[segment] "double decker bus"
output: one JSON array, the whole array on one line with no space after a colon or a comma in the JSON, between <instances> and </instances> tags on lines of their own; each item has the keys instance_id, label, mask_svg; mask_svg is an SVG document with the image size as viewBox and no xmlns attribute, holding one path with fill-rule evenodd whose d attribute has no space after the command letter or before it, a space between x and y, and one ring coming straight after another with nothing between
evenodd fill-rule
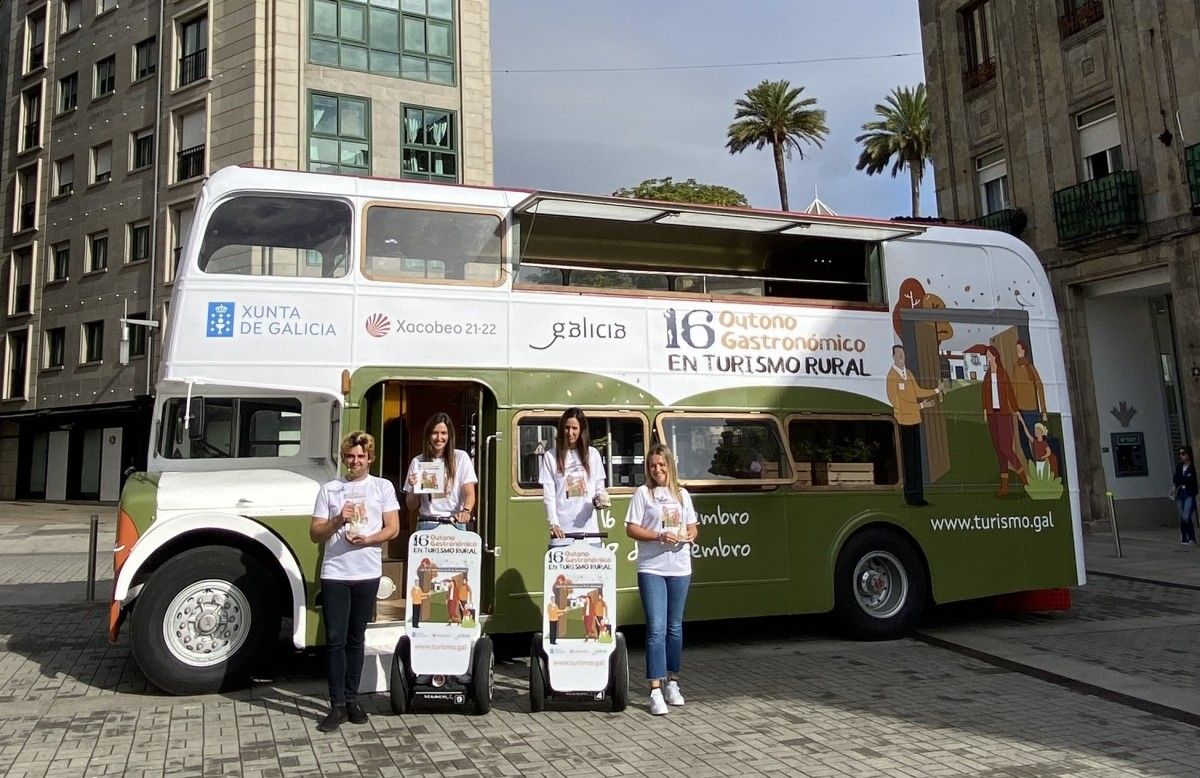
<instances>
[{"instance_id":1,"label":"double decker bus","mask_svg":"<svg viewBox=\"0 0 1200 778\"><path fill-rule=\"evenodd\" d=\"M905 633L927 605L1084 583L1077 481L1059 330L1049 285L1036 256L1009 235L980 230L754 210L229 167L214 174L202 190L171 298L147 469L127 480L119 508L110 637L126 625L137 661L150 680L168 692L195 693L236 685L286 624L298 649L322 642L318 549L307 536L318 485L338 475L338 441L348 430L367 429L378 441L374 472L398 483L432 412L449 412L480 477L476 525L488 548L478 608L492 634L536 631L547 529L537 470L563 408L582 407L604 463L612 509L604 526L620 558L618 623L640 623L633 545L620 524L653 440L670 445L700 517L688 620L832 612L858 637L880 640ZM385 552L385 571L403 597L402 550L412 518ZM404 611L383 600L378 620L400 622Z\"/></svg>"}]
</instances>

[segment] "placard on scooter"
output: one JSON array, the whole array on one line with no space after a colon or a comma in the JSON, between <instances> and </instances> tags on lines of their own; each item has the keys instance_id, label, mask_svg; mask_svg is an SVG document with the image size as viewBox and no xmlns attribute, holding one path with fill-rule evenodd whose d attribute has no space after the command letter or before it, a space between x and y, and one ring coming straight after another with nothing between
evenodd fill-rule
<instances>
[{"instance_id":1,"label":"placard on scooter","mask_svg":"<svg viewBox=\"0 0 1200 778\"><path fill-rule=\"evenodd\" d=\"M610 682L610 657L615 647L616 559L613 551L577 538L571 545L551 547L546 553L543 592L542 623L542 649L547 660L549 685L555 693L590 693L597 699L603 699Z\"/></svg>"}]
</instances>

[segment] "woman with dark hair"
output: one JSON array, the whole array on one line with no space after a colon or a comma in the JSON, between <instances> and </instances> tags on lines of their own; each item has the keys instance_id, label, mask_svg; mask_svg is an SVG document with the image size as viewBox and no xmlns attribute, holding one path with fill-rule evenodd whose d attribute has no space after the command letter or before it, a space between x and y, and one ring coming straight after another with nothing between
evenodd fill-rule
<instances>
[{"instance_id":1,"label":"woman with dark hair","mask_svg":"<svg viewBox=\"0 0 1200 778\"><path fill-rule=\"evenodd\" d=\"M1028 479L1023 458L1017 450L1017 424L1021 425L1026 435L1030 434L1020 413L1012 383L1002 363L999 351L993 346L975 345L965 351L972 353L986 354L987 368L982 380L982 404L990 435L1000 468L1000 486L996 494L997 498L1008 496L1010 471L1016 471L1022 484L1028 484Z\"/></svg>"},{"instance_id":2,"label":"woman with dark hair","mask_svg":"<svg viewBox=\"0 0 1200 778\"><path fill-rule=\"evenodd\" d=\"M551 545L564 545L565 533L594 533L599 531L594 509L607 506L604 466L599 451L590 445L587 419L583 411L575 406L563 412L559 420L555 447L545 452L540 463L539 480L543 489L543 500L551 533L555 539Z\"/></svg>"},{"instance_id":3,"label":"woman with dark hair","mask_svg":"<svg viewBox=\"0 0 1200 778\"><path fill-rule=\"evenodd\" d=\"M1174 494L1180 522L1181 536L1181 544L1196 543L1196 500L1198 488L1197 476L1193 459L1192 447L1180 447L1178 453L1179 461L1173 474Z\"/></svg>"},{"instance_id":4,"label":"woman with dark hair","mask_svg":"<svg viewBox=\"0 0 1200 778\"><path fill-rule=\"evenodd\" d=\"M476 486L478 479L468 452L455 448L455 434L453 422L448 414L439 412L432 415L424 427L424 452L411 460L405 485L406 505L409 513L419 511L418 531L437 527L436 517L452 516L458 529L466 529L476 502Z\"/></svg>"}]
</instances>

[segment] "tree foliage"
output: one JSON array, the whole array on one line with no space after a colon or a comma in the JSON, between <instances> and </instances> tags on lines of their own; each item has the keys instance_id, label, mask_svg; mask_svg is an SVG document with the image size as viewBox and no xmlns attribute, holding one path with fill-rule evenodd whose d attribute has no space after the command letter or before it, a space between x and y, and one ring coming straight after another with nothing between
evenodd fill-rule
<instances>
[{"instance_id":1,"label":"tree foliage","mask_svg":"<svg viewBox=\"0 0 1200 778\"><path fill-rule=\"evenodd\" d=\"M878 118L862 125L863 134L856 137L855 141L864 144L856 169L866 171L868 175L880 173L890 164L893 177L906 168L910 174L912 217L918 217L920 212L920 188L926 162L930 156L932 144L930 119L925 85L921 83L914 88L895 87L883 103L875 104L874 111Z\"/></svg>"},{"instance_id":2,"label":"tree foliage","mask_svg":"<svg viewBox=\"0 0 1200 778\"><path fill-rule=\"evenodd\" d=\"M620 197L673 202L726 206L748 206L745 195L731 188L719 185L698 183L693 177L681 182L676 182L670 176L660 179L648 179L633 187L623 187L614 192L614 196Z\"/></svg>"},{"instance_id":3,"label":"tree foliage","mask_svg":"<svg viewBox=\"0 0 1200 778\"><path fill-rule=\"evenodd\" d=\"M785 157L790 160L793 150L803 159L803 142L819 147L829 132L825 110L815 108L816 98L802 97L803 87L792 87L787 80L773 81L765 80L747 91L744 97L735 101L735 117L727 132L727 148L732 155L751 147L761 151L768 144L772 147L782 210L788 210L788 199L785 172Z\"/></svg>"}]
</instances>

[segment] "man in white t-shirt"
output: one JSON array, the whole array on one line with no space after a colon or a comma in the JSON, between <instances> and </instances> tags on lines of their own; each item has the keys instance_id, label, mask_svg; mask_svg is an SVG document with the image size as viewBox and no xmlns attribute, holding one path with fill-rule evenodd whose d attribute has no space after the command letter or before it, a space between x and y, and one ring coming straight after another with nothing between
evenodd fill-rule
<instances>
[{"instance_id":1,"label":"man in white t-shirt","mask_svg":"<svg viewBox=\"0 0 1200 778\"><path fill-rule=\"evenodd\" d=\"M382 544L396 536L399 528L399 506L394 486L388 480L370 475L368 469L375 456L375 441L370 434L356 430L342 440L340 450L347 475L323 485L318 493L310 526L310 537L313 543L325 544L321 572L321 591L327 650L327 669L331 710L316 727L321 732L333 731L348 720L354 723L366 723L368 716L357 700L364 654L365 629L372 613L382 571Z\"/></svg>"}]
</instances>

